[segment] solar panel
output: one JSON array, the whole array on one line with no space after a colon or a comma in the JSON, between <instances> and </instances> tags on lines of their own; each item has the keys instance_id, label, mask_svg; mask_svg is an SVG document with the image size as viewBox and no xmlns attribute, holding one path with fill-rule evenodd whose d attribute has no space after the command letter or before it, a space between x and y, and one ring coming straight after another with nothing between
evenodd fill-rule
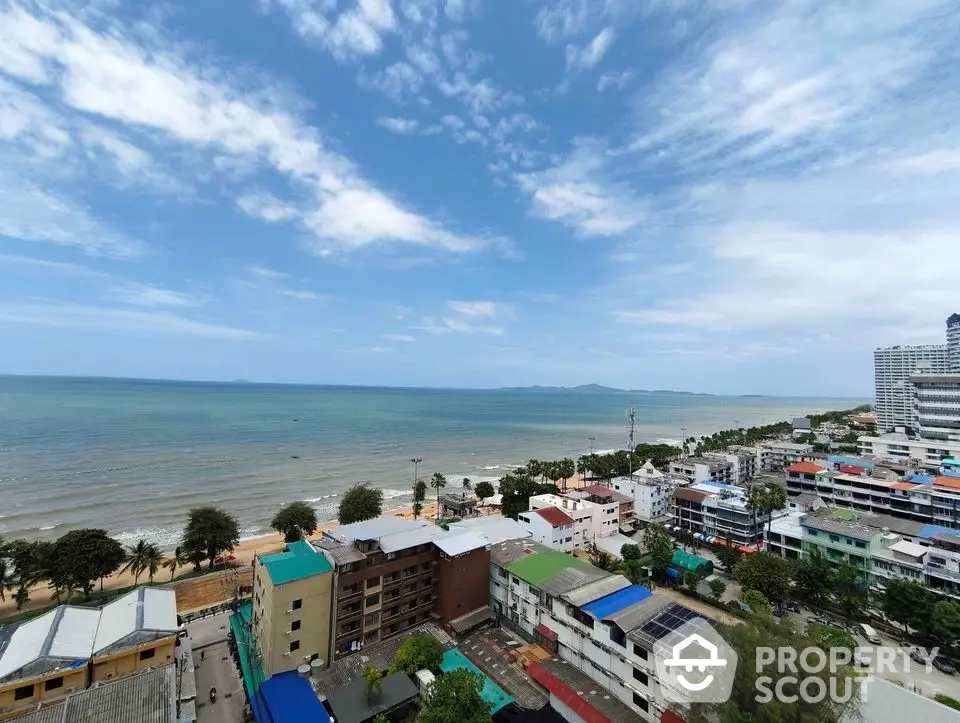
<instances>
[{"instance_id":1,"label":"solar panel","mask_svg":"<svg viewBox=\"0 0 960 723\"><path fill-rule=\"evenodd\" d=\"M688 621L698 616L697 612L678 604L673 604L643 626L642 631L657 641L680 627Z\"/></svg>"}]
</instances>

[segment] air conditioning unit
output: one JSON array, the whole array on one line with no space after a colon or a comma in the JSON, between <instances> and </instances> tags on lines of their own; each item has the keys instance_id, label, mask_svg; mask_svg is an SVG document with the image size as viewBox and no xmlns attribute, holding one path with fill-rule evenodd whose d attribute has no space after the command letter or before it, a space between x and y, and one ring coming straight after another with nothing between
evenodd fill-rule
<instances>
[{"instance_id":1,"label":"air conditioning unit","mask_svg":"<svg viewBox=\"0 0 960 723\"><path fill-rule=\"evenodd\" d=\"M293 613L294 611L293 609L289 609L285 611L285 614L289 615Z\"/></svg>"},{"instance_id":2,"label":"air conditioning unit","mask_svg":"<svg viewBox=\"0 0 960 723\"><path fill-rule=\"evenodd\" d=\"M283 653L284 657L288 657L292 654L291 653L290 651Z\"/></svg>"},{"instance_id":3,"label":"air conditioning unit","mask_svg":"<svg viewBox=\"0 0 960 723\"><path fill-rule=\"evenodd\" d=\"M291 635L293 631L291 630L287 630L289 631L285 631L285 635L289 636L290 635Z\"/></svg>"}]
</instances>

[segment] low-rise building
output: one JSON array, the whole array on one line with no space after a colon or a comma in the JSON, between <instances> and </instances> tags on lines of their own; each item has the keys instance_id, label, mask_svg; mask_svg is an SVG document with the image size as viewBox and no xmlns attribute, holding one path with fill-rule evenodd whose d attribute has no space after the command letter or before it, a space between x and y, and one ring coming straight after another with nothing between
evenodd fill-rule
<instances>
[{"instance_id":1,"label":"low-rise building","mask_svg":"<svg viewBox=\"0 0 960 723\"><path fill-rule=\"evenodd\" d=\"M763 459L763 471L780 471L793 464L814 458L813 446L789 441L767 442L764 446L765 452L761 455Z\"/></svg>"},{"instance_id":2,"label":"low-rise building","mask_svg":"<svg viewBox=\"0 0 960 723\"><path fill-rule=\"evenodd\" d=\"M450 530L468 530L477 534L484 538L489 545L494 545L507 540L527 538L531 536L529 531L525 529L516 521L508 517L503 517L496 515L482 515L449 524Z\"/></svg>"},{"instance_id":3,"label":"low-rise building","mask_svg":"<svg viewBox=\"0 0 960 723\"><path fill-rule=\"evenodd\" d=\"M865 524L855 514L848 511L833 510L829 515L810 514L800 522L803 529L803 556L820 554L828 561L839 564L849 564L861 571L865 581L872 580L872 558L874 553L881 548L882 530Z\"/></svg>"},{"instance_id":4,"label":"low-rise building","mask_svg":"<svg viewBox=\"0 0 960 723\"><path fill-rule=\"evenodd\" d=\"M620 503L615 501L601 502L591 501L588 493L580 491L573 491L564 495L546 494L532 496L529 501L531 510L546 507L558 508L574 520L572 540L573 549L587 549L600 537L617 533L619 529Z\"/></svg>"},{"instance_id":5,"label":"low-rise building","mask_svg":"<svg viewBox=\"0 0 960 723\"><path fill-rule=\"evenodd\" d=\"M960 441L918 438L914 438L903 432L891 432L877 436L858 436L858 447L859 453L875 461L890 459L933 472L938 472L944 459L960 456Z\"/></svg>"},{"instance_id":6,"label":"low-rise building","mask_svg":"<svg viewBox=\"0 0 960 723\"><path fill-rule=\"evenodd\" d=\"M334 567L326 556L308 542L303 540L289 544L283 552L255 557L254 561L253 626L262 668L267 677L298 668L302 664L321 658L330 661L331 645L330 635L333 598Z\"/></svg>"},{"instance_id":7,"label":"low-rise building","mask_svg":"<svg viewBox=\"0 0 960 723\"><path fill-rule=\"evenodd\" d=\"M554 550L569 551L574 550L574 519L557 507L546 506L537 508L518 514L517 521L525 530L529 532L533 540Z\"/></svg>"},{"instance_id":8,"label":"low-rise building","mask_svg":"<svg viewBox=\"0 0 960 723\"><path fill-rule=\"evenodd\" d=\"M688 457L670 462L670 475L682 477L690 482L709 481L728 483L734 482L734 464L724 458L696 457Z\"/></svg>"},{"instance_id":9,"label":"low-rise building","mask_svg":"<svg viewBox=\"0 0 960 723\"><path fill-rule=\"evenodd\" d=\"M697 484L675 490L673 513L675 527L688 530L705 538L728 539L735 544L756 549L762 544L764 527L769 515L750 508L747 504L746 489L732 485L710 482L702 482Z\"/></svg>"},{"instance_id":10,"label":"low-rise building","mask_svg":"<svg viewBox=\"0 0 960 723\"><path fill-rule=\"evenodd\" d=\"M632 495L627 495L609 486L599 485L591 485L581 488L579 492L589 494L588 501L604 505L615 503L619 505L619 513L618 517L620 532L629 533L634 531L635 511L635 501Z\"/></svg>"},{"instance_id":11,"label":"low-rise building","mask_svg":"<svg viewBox=\"0 0 960 723\"><path fill-rule=\"evenodd\" d=\"M712 459L718 459L730 463L731 467L729 480L720 479L716 481L728 481L733 484L744 485L758 475L757 457L754 451L730 450L725 452L715 452L707 453L703 456Z\"/></svg>"},{"instance_id":12,"label":"low-rise building","mask_svg":"<svg viewBox=\"0 0 960 723\"><path fill-rule=\"evenodd\" d=\"M792 560L800 560L802 555L803 528L800 521L809 513L802 509L791 509L784 514L774 517L765 533L766 544L765 548L768 553Z\"/></svg>"}]
</instances>

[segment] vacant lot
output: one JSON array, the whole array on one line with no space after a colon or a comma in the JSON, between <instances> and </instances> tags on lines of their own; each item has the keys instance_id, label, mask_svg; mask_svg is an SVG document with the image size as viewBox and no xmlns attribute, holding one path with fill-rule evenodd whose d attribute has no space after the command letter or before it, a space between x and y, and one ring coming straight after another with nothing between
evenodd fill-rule
<instances>
[{"instance_id":1,"label":"vacant lot","mask_svg":"<svg viewBox=\"0 0 960 723\"><path fill-rule=\"evenodd\" d=\"M252 585L252 567L246 566L173 583L176 591L178 612L182 614L233 600L238 586L249 589Z\"/></svg>"}]
</instances>

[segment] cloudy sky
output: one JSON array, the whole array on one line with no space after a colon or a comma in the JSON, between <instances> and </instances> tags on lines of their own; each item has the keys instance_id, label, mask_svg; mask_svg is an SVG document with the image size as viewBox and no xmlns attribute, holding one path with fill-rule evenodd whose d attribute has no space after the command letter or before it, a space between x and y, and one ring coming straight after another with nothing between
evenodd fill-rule
<instances>
[{"instance_id":1,"label":"cloudy sky","mask_svg":"<svg viewBox=\"0 0 960 723\"><path fill-rule=\"evenodd\" d=\"M31 2L0 0L0 372L362 384L469 386L599 383L622 387L794 395L870 394L875 345L942 342L945 318L960 309L960 12L955 0L823 2L819 0L262 0Z\"/></svg>"}]
</instances>

